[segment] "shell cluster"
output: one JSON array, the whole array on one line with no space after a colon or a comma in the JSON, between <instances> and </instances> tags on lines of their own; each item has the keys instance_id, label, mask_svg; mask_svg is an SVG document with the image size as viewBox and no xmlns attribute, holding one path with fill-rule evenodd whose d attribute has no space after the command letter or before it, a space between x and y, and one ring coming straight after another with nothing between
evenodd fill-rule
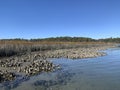
<instances>
[{"instance_id":1,"label":"shell cluster","mask_svg":"<svg viewBox=\"0 0 120 90\"><path fill-rule=\"evenodd\" d=\"M11 81L15 79L16 77L15 73L6 71L1 71L0 69L0 82L9 81Z\"/></svg>"}]
</instances>

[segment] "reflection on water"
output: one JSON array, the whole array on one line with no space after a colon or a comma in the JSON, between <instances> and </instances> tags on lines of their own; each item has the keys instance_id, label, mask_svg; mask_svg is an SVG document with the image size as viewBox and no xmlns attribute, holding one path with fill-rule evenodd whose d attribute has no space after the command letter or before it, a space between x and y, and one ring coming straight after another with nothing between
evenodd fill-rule
<instances>
[{"instance_id":1,"label":"reflection on water","mask_svg":"<svg viewBox=\"0 0 120 90\"><path fill-rule=\"evenodd\" d=\"M27 77L17 76L17 79L13 81L9 82L5 82L1 84L0 85L0 90L10 90L16 88L23 82L28 81L30 77Z\"/></svg>"},{"instance_id":2,"label":"reflection on water","mask_svg":"<svg viewBox=\"0 0 120 90\"><path fill-rule=\"evenodd\" d=\"M0 85L0 90L120 90L120 53L120 49L118 48L114 48L116 49L110 49L106 51L104 51L108 53L108 55L106 56L94 58L85 59L77 60L73 60L59 59L53 60L54 63L59 64L62 66L62 69L54 72L45 73L41 73L40 75L33 76L29 78L21 78L21 77L16 80L12 82L7 82Z\"/></svg>"},{"instance_id":3,"label":"reflection on water","mask_svg":"<svg viewBox=\"0 0 120 90\"><path fill-rule=\"evenodd\" d=\"M67 83L68 82L69 82L74 74L75 73L63 72L59 72L59 74L57 74L55 78L57 78L55 80L51 79L53 80L38 80L33 83L34 86L39 86L47 88L46 89L52 86L59 85L66 85Z\"/></svg>"}]
</instances>

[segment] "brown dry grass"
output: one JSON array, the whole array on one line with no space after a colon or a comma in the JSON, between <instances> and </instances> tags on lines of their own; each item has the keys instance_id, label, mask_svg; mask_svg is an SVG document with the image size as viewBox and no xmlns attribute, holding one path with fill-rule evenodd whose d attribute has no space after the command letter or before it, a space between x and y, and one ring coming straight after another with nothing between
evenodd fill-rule
<instances>
[{"instance_id":1,"label":"brown dry grass","mask_svg":"<svg viewBox=\"0 0 120 90\"><path fill-rule=\"evenodd\" d=\"M16 40L3 40L5 41L0 41L0 57L10 56L14 55L18 55L22 53L26 53L30 52L28 53L32 52L37 51L54 50L57 49L72 48L83 47L94 46L105 45L107 44L108 45L112 43L97 42L61 42L63 41L59 42L53 42L43 41L39 42L41 41L36 41L32 42L32 41Z\"/></svg>"}]
</instances>

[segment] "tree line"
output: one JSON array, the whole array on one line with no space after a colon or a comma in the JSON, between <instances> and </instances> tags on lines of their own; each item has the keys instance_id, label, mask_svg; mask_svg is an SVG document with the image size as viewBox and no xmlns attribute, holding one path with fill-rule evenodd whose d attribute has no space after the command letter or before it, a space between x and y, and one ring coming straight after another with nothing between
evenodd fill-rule
<instances>
[{"instance_id":1,"label":"tree line","mask_svg":"<svg viewBox=\"0 0 120 90\"><path fill-rule=\"evenodd\" d=\"M43 42L45 41L48 42L55 42L53 41L58 42L107 42L120 43L120 38L115 38L109 37L111 38L98 39L94 39L86 37L71 37L65 36L67 37L55 37L45 38L31 39L23 39L19 38L11 39L1 39L0 41L19 41L32 42L41 42L39 41Z\"/></svg>"},{"instance_id":2,"label":"tree line","mask_svg":"<svg viewBox=\"0 0 120 90\"><path fill-rule=\"evenodd\" d=\"M97 41L107 42L120 43L120 38L115 38L109 37L111 38L100 39Z\"/></svg>"},{"instance_id":3,"label":"tree line","mask_svg":"<svg viewBox=\"0 0 120 90\"><path fill-rule=\"evenodd\" d=\"M84 37L52 37L50 38L37 39L30 39L30 41L49 41L47 42L52 41L56 41L61 42L59 41L66 42L86 42L97 41L95 39Z\"/></svg>"}]
</instances>

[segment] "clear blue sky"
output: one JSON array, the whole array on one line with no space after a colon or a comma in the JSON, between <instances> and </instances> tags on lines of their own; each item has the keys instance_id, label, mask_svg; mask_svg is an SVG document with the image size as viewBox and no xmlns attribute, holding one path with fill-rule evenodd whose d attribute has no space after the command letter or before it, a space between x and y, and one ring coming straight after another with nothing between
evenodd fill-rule
<instances>
[{"instance_id":1,"label":"clear blue sky","mask_svg":"<svg viewBox=\"0 0 120 90\"><path fill-rule=\"evenodd\" d=\"M0 0L0 38L29 38L44 38L48 37L65 36L71 36L86 37L97 38L116 37L120 37L120 0Z\"/></svg>"}]
</instances>

